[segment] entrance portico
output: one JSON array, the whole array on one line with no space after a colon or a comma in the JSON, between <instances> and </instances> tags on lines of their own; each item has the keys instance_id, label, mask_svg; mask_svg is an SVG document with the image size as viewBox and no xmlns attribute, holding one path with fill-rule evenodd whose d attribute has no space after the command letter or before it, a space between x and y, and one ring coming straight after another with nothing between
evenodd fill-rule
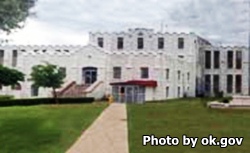
<instances>
[{"instance_id":1,"label":"entrance portico","mask_svg":"<svg viewBox=\"0 0 250 153\"><path fill-rule=\"evenodd\" d=\"M157 86L157 82L153 80L146 80L148 81L142 80L132 80L124 82L119 82L111 83L112 87L112 94L114 98L114 101L120 103L144 103L145 101L145 96L147 88L154 88Z\"/></svg>"}]
</instances>

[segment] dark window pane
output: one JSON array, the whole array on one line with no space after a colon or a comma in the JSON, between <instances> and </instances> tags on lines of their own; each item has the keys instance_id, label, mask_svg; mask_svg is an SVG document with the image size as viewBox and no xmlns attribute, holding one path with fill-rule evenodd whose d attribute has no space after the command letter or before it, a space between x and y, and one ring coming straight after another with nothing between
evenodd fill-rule
<instances>
[{"instance_id":1,"label":"dark window pane","mask_svg":"<svg viewBox=\"0 0 250 153\"><path fill-rule=\"evenodd\" d=\"M219 51L215 51L214 54L214 67L215 69L219 69L220 67L220 52Z\"/></svg>"},{"instance_id":2,"label":"dark window pane","mask_svg":"<svg viewBox=\"0 0 250 153\"><path fill-rule=\"evenodd\" d=\"M233 51L228 51L227 54L227 62L228 68L233 68Z\"/></svg>"},{"instance_id":3,"label":"dark window pane","mask_svg":"<svg viewBox=\"0 0 250 153\"><path fill-rule=\"evenodd\" d=\"M219 93L220 89L220 79L219 75L214 75L213 82L213 89L215 94Z\"/></svg>"},{"instance_id":4,"label":"dark window pane","mask_svg":"<svg viewBox=\"0 0 250 153\"><path fill-rule=\"evenodd\" d=\"M206 69L210 69L211 67L211 51L205 51L205 67Z\"/></svg>"},{"instance_id":5,"label":"dark window pane","mask_svg":"<svg viewBox=\"0 0 250 153\"><path fill-rule=\"evenodd\" d=\"M144 45L143 38L138 38L137 42L138 44L137 48L138 46L138 49L143 49L144 47Z\"/></svg>"},{"instance_id":6,"label":"dark window pane","mask_svg":"<svg viewBox=\"0 0 250 153\"><path fill-rule=\"evenodd\" d=\"M149 78L149 72L147 67L143 68L141 68L141 78Z\"/></svg>"},{"instance_id":7,"label":"dark window pane","mask_svg":"<svg viewBox=\"0 0 250 153\"><path fill-rule=\"evenodd\" d=\"M118 37L117 44L117 48L119 49L123 49L124 43L124 39L122 37Z\"/></svg>"},{"instance_id":8,"label":"dark window pane","mask_svg":"<svg viewBox=\"0 0 250 153\"><path fill-rule=\"evenodd\" d=\"M116 79L120 79L121 77L121 67L113 67L113 78Z\"/></svg>"},{"instance_id":9,"label":"dark window pane","mask_svg":"<svg viewBox=\"0 0 250 153\"><path fill-rule=\"evenodd\" d=\"M3 65L4 63L4 50L0 50L0 65Z\"/></svg>"},{"instance_id":10,"label":"dark window pane","mask_svg":"<svg viewBox=\"0 0 250 153\"><path fill-rule=\"evenodd\" d=\"M242 67L242 52L241 51L237 51L236 54L236 69L241 69Z\"/></svg>"},{"instance_id":11,"label":"dark window pane","mask_svg":"<svg viewBox=\"0 0 250 153\"><path fill-rule=\"evenodd\" d=\"M17 50L13 50L12 61L12 66L15 67L17 66L17 59L18 55Z\"/></svg>"},{"instance_id":12,"label":"dark window pane","mask_svg":"<svg viewBox=\"0 0 250 153\"><path fill-rule=\"evenodd\" d=\"M236 88L235 86L235 92L237 93L241 93L242 91L242 76L240 75L236 75L236 79L235 82L236 80L235 84Z\"/></svg>"},{"instance_id":13,"label":"dark window pane","mask_svg":"<svg viewBox=\"0 0 250 153\"><path fill-rule=\"evenodd\" d=\"M178 38L178 49L183 49L184 47L184 38Z\"/></svg>"},{"instance_id":14,"label":"dark window pane","mask_svg":"<svg viewBox=\"0 0 250 153\"><path fill-rule=\"evenodd\" d=\"M231 75L227 75L227 93L232 93L233 91L233 76Z\"/></svg>"},{"instance_id":15,"label":"dark window pane","mask_svg":"<svg viewBox=\"0 0 250 153\"><path fill-rule=\"evenodd\" d=\"M103 48L104 41L103 38L99 37L98 40L98 46Z\"/></svg>"},{"instance_id":16,"label":"dark window pane","mask_svg":"<svg viewBox=\"0 0 250 153\"><path fill-rule=\"evenodd\" d=\"M205 75L205 91L208 93L210 93L211 89L211 79L210 75Z\"/></svg>"},{"instance_id":17,"label":"dark window pane","mask_svg":"<svg viewBox=\"0 0 250 153\"><path fill-rule=\"evenodd\" d=\"M159 39L158 37L158 49L163 49L164 47L164 38L160 37Z\"/></svg>"}]
</instances>

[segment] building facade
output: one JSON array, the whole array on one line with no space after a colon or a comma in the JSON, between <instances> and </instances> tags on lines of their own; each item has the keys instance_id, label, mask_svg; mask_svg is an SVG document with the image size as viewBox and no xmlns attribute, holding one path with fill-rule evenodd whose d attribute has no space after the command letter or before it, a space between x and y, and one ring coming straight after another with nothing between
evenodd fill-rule
<instances>
[{"instance_id":1,"label":"building facade","mask_svg":"<svg viewBox=\"0 0 250 153\"><path fill-rule=\"evenodd\" d=\"M31 71L33 66L47 62L57 65L66 72L66 77L61 89L58 89L58 95L62 97L90 96L99 99L108 94L112 94L117 102L143 102L149 100L161 100L171 98L176 98L185 96L194 97L201 94L214 95L218 92L222 91L227 94L242 94L247 95L249 86L249 63L248 49L243 47L214 47L206 40L192 33L187 34L183 33L158 33L151 29L136 28L138 29L130 29L126 32L114 33L102 33L98 32L89 34L89 44L85 46L0 46L0 64L17 69L25 73L25 81L14 87L0 87L0 94L10 94L20 98L29 97L45 97L52 96L51 89L39 88L34 87L30 77Z\"/></svg>"}]
</instances>

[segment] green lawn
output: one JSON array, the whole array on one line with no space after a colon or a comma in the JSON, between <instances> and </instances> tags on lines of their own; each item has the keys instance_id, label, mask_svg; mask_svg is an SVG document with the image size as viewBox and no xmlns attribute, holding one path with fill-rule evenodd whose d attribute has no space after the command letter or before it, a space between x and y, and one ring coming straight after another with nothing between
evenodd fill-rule
<instances>
[{"instance_id":1,"label":"green lawn","mask_svg":"<svg viewBox=\"0 0 250 153\"><path fill-rule=\"evenodd\" d=\"M199 99L193 99L191 100L177 100L166 103L148 103L144 105L127 105L128 113L129 135L130 153L245 153L250 152L250 110L214 110L206 108ZM209 133L217 137L244 137L243 146L231 146L222 149L218 146L202 146L199 139L195 149L188 146L182 146L181 138L184 133L189 137L208 137ZM169 135L173 137L179 137L180 141L179 146L142 146L142 135L150 135L153 134L158 137L165 137Z\"/></svg>"},{"instance_id":2,"label":"green lawn","mask_svg":"<svg viewBox=\"0 0 250 153\"><path fill-rule=\"evenodd\" d=\"M0 108L0 153L64 153L77 139L81 134L94 120L102 111L106 106L105 104L83 104L81 105L49 105L26 107L12 107Z\"/></svg>"}]
</instances>

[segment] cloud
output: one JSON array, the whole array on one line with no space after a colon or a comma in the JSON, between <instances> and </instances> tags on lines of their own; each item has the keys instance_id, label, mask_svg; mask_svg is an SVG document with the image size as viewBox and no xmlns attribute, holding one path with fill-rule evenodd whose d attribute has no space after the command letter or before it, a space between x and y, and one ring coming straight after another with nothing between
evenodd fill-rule
<instances>
[{"instance_id":1,"label":"cloud","mask_svg":"<svg viewBox=\"0 0 250 153\"><path fill-rule=\"evenodd\" d=\"M68 1L62 0L39 0L35 8L36 16L28 19L25 28L20 30L9 36L12 40L12 43L23 44L86 44L88 41L88 32L93 31L123 31L129 28L142 27L151 28L155 28L156 31L160 30L161 24L163 21L166 26L167 24L166 30L171 32L175 31L180 32L194 32L210 40L215 43L232 44L237 44L239 45L246 44L247 30L248 22L246 21L247 15L247 5L237 0L170 0L166 1L158 0L144 0L143 2L138 0L107 0L103 1L97 0L93 0L89 1L85 0L72 0Z\"/></svg>"},{"instance_id":2,"label":"cloud","mask_svg":"<svg viewBox=\"0 0 250 153\"><path fill-rule=\"evenodd\" d=\"M184 26L191 28L195 32L211 40L212 42L232 45L246 45L248 40L247 41L248 35L248 24L249 20L248 13L248 5L242 1L226 0L228 1L222 0L190 0L189 2L184 4L183 6L174 8L173 10L169 11L170 17L173 21L175 21L173 25L177 26L182 25L186 25Z\"/></svg>"}]
</instances>

